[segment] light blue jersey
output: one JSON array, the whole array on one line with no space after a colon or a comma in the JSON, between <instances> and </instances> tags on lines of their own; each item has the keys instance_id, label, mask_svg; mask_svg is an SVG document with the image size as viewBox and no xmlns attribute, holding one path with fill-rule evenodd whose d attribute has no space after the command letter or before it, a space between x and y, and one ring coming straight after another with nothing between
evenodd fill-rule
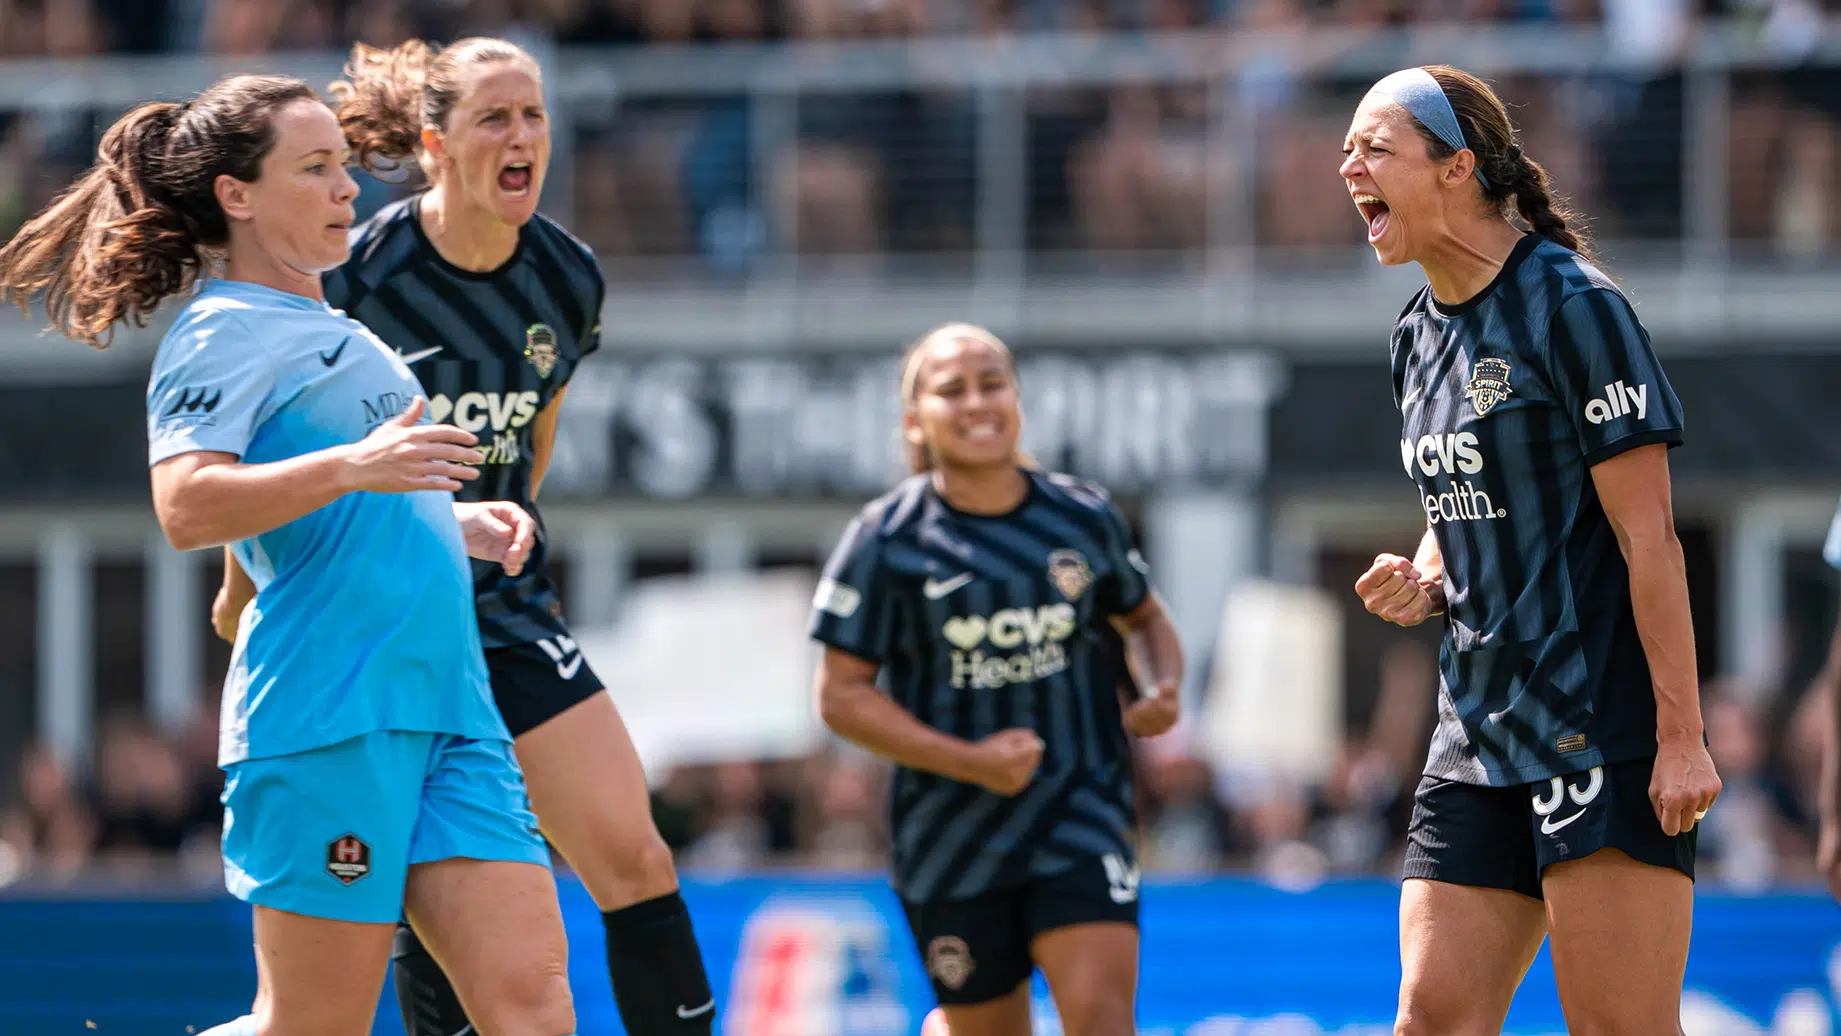
<instances>
[{"instance_id":1,"label":"light blue jersey","mask_svg":"<svg viewBox=\"0 0 1841 1036\"><path fill-rule=\"evenodd\" d=\"M1827 564L1836 569L1841 571L1841 509L1838 509L1830 527L1823 549L1823 557Z\"/></svg>"},{"instance_id":2,"label":"light blue jersey","mask_svg":"<svg viewBox=\"0 0 1841 1036\"><path fill-rule=\"evenodd\" d=\"M242 623L225 684L219 765L302 752L378 731L425 732L485 740L510 739L492 701L475 620L471 570L449 491L350 493L297 520L232 546L259 591ZM410 370L364 326L319 301L247 282L211 280L178 316L160 346L147 392L150 465L193 450L229 453L250 464L274 462L357 441L408 407L421 390Z\"/></svg>"}]
</instances>

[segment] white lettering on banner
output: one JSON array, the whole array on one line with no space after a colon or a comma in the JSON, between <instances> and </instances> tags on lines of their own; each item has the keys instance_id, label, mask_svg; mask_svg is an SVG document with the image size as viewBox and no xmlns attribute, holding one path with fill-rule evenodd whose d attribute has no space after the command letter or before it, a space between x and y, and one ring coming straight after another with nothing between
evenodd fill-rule
<instances>
[{"instance_id":1,"label":"white lettering on banner","mask_svg":"<svg viewBox=\"0 0 1841 1036\"><path fill-rule=\"evenodd\" d=\"M726 489L746 493L872 493L889 487L905 470L897 432L901 412L891 359L877 355L631 359L595 359L573 377L546 488L595 495L629 487L650 495L677 498ZM1230 353L1103 355L1056 353L1021 359L1021 379L1027 418L1023 447L1048 467L1076 472L1123 492L1161 483L1217 483L1257 479L1267 465L1267 408L1283 387L1284 369L1264 354Z\"/></svg>"}]
</instances>

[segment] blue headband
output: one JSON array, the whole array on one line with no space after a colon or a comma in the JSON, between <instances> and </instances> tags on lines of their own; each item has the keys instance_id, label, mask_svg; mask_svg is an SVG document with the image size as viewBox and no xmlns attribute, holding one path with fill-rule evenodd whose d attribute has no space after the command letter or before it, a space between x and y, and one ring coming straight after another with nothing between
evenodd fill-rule
<instances>
[{"instance_id":1,"label":"blue headband","mask_svg":"<svg viewBox=\"0 0 1841 1036\"><path fill-rule=\"evenodd\" d=\"M1448 98L1435 78L1423 68L1414 67L1395 72L1379 81L1372 89L1391 98L1454 151L1468 148L1456 114ZM1487 193L1494 193L1482 172L1479 162L1472 171Z\"/></svg>"}]
</instances>

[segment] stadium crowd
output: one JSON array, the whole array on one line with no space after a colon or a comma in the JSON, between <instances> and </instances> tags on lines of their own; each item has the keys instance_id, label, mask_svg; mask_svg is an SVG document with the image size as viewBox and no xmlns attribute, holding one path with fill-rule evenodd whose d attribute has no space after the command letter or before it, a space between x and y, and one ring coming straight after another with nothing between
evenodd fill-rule
<instances>
[{"instance_id":1,"label":"stadium crowd","mask_svg":"<svg viewBox=\"0 0 1841 1036\"><path fill-rule=\"evenodd\" d=\"M1320 29L1446 31L1455 23L1605 28L1606 73L1499 83L1519 105L1527 152L1541 156L1563 190L1594 216L1601 239L1667 240L1683 235L1689 109L1679 57L1699 27L1742 25L1755 30L1761 61L1733 78L1727 151L1728 229L1737 246L1795 256L1824 255L1841 230L1841 209L1827 188L1841 162L1841 70L1802 63L1830 16L1818 0L1152 0L371 0L0 0L0 56L186 52L245 58L283 50L341 50L357 39L386 47L414 34L436 40L472 33L507 35L539 47L877 39L1067 31L1258 31L1292 39ZM765 249L790 246L811 254L966 250L974 243L978 124L976 99L967 92L916 90L894 93L821 92L800 97L790 142L755 142L750 97L632 98L572 110L574 228L605 256L700 256L716 269L740 266ZM1027 245L1124 266L1212 241L1300 250L1360 242L1359 221L1350 217L1334 158L1354 98L1370 79L1302 65L1277 47L1237 67L1223 82L1032 90L1026 99ZM91 159L95 136L115 113L47 110L7 118L0 134L0 222L10 227ZM1208 219L1210 197L1250 199L1251 220ZM373 209L397 188L373 184L364 206ZM1211 111L1226 120L1210 138Z\"/></svg>"},{"instance_id":2,"label":"stadium crowd","mask_svg":"<svg viewBox=\"0 0 1841 1036\"><path fill-rule=\"evenodd\" d=\"M1305 784L1216 772L1202 759L1191 728L1137 746L1137 790L1145 867L1163 873L1253 872L1280 883L1304 885L1334 874L1398 874L1403 837L1433 718L1434 647L1422 636L1400 635L1383 652L1372 700L1351 702L1346 709L1348 735L1327 780ZM93 776L79 781L39 748L27 747L0 813L0 879L170 881L179 872L209 884L220 879L216 713L202 710L181 735L162 737L134 713L116 714L101 724ZM839 741L806 758L731 761L684 766L654 776L654 814L682 869L707 874L777 867L864 872L885 867L886 765ZM1708 735L1726 790L1701 829L1701 880L1745 889L1813 878L1815 794L1822 708L1799 688L1761 696L1727 681L1713 681L1702 690Z\"/></svg>"}]
</instances>

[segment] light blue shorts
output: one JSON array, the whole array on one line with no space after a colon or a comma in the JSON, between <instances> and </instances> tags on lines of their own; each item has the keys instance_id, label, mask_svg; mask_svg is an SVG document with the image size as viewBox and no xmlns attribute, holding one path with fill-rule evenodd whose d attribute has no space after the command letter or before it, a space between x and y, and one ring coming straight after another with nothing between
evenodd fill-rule
<instances>
[{"instance_id":1,"label":"light blue shorts","mask_svg":"<svg viewBox=\"0 0 1841 1036\"><path fill-rule=\"evenodd\" d=\"M249 903L304 915L353 922L395 923L402 915L405 884L410 865L453 858L550 864L510 743L419 732L379 731L303 753L241 761L225 768L223 851L228 891Z\"/></svg>"}]
</instances>

